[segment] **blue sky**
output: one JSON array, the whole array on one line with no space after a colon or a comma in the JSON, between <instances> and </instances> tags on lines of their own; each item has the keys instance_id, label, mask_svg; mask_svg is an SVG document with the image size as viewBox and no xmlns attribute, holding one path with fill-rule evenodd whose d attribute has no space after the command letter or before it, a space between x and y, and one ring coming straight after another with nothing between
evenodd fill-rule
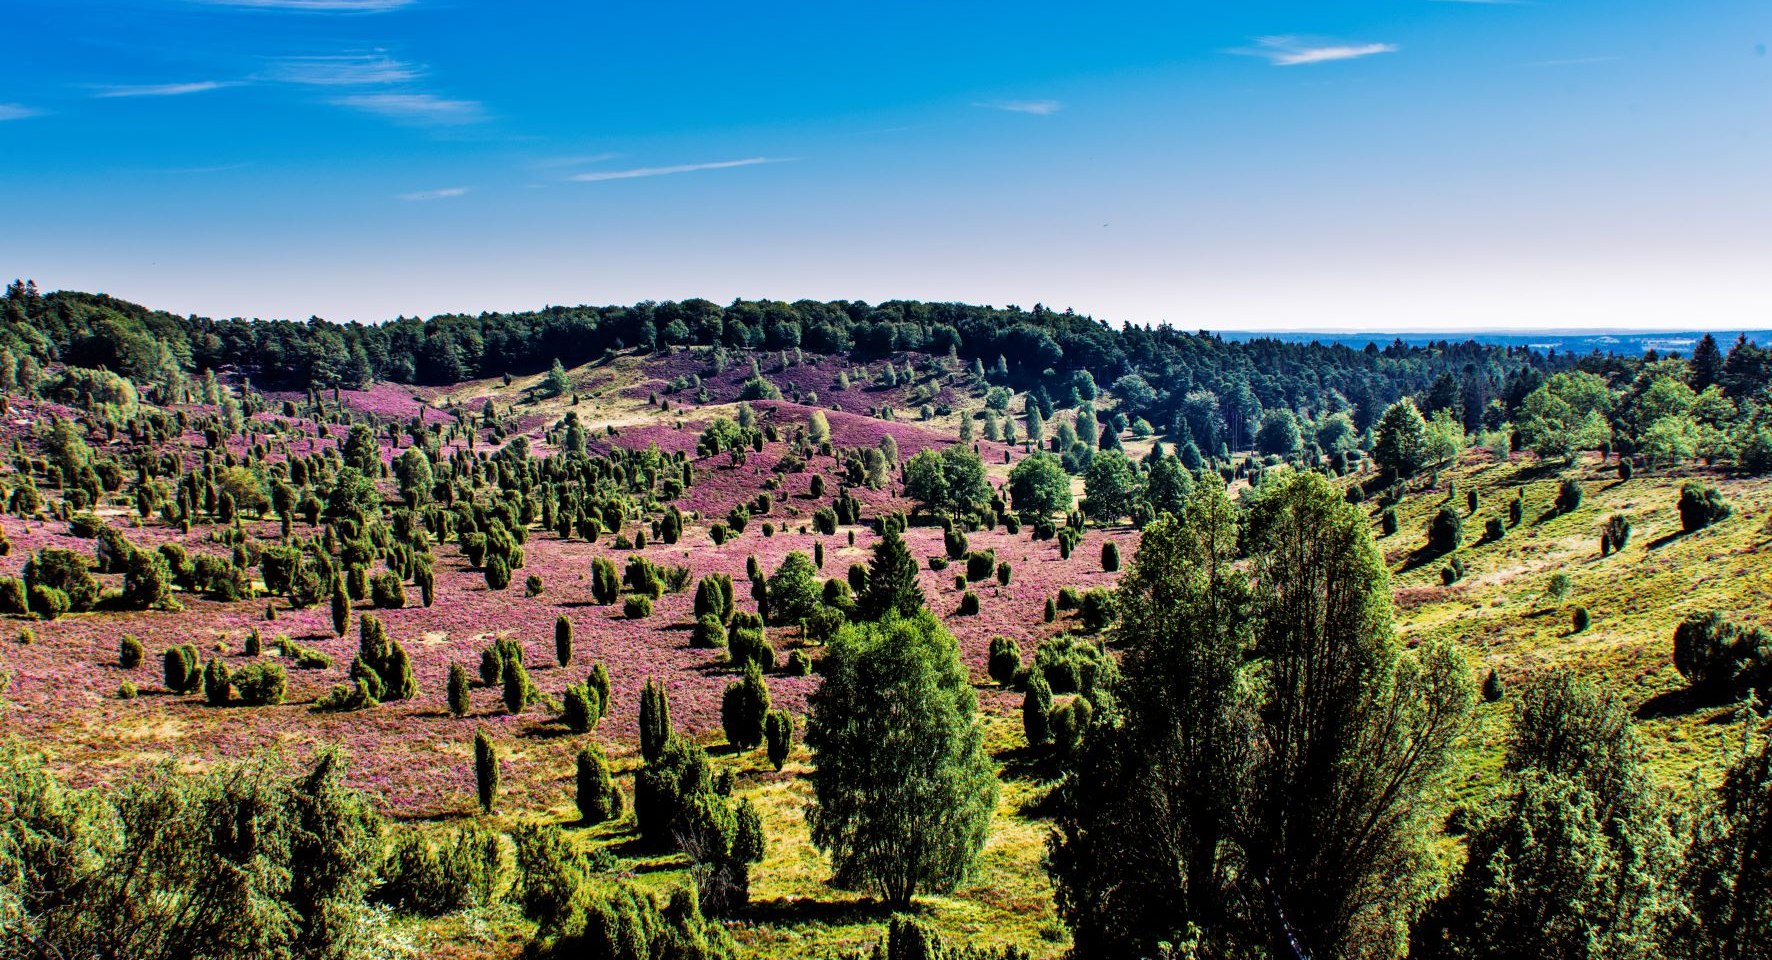
<instances>
[{"instance_id":1,"label":"blue sky","mask_svg":"<svg viewBox=\"0 0 1772 960\"><path fill-rule=\"evenodd\" d=\"M1361 330L1557 327L1765 327L1772 322L1772 5L1762 0L1591 0L1167 3L545 3L526 0L10 0L0 78L0 273L206 315L378 320L400 315L679 298L914 298L1075 308L1107 319L1210 328Z\"/></svg>"}]
</instances>

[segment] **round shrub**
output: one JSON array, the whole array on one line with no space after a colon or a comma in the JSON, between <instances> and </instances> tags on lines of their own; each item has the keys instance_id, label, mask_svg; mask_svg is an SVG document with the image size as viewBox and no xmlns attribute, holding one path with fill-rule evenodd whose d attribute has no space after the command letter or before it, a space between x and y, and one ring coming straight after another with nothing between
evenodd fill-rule
<instances>
[{"instance_id":1,"label":"round shrub","mask_svg":"<svg viewBox=\"0 0 1772 960\"><path fill-rule=\"evenodd\" d=\"M1450 508L1442 507L1436 514L1430 526L1429 545L1431 551L1437 554L1451 553L1462 545L1462 521L1458 513Z\"/></svg>"},{"instance_id":2,"label":"round shrub","mask_svg":"<svg viewBox=\"0 0 1772 960\"><path fill-rule=\"evenodd\" d=\"M1482 694L1485 701L1492 703L1500 701L1505 695L1505 688L1498 671L1492 668L1485 679L1482 689Z\"/></svg>"},{"instance_id":3,"label":"round shrub","mask_svg":"<svg viewBox=\"0 0 1772 960\"><path fill-rule=\"evenodd\" d=\"M531 598L541 596L544 592L545 587L543 579L539 575L531 574L526 577L525 584L525 597Z\"/></svg>"},{"instance_id":4,"label":"round shrub","mask_svg":"<svg viewBox=\"0 0 1772 960\"><path fill-rule=\"evenodd\" d=\"M252 663L233 673L232 684L243 702L251 706L277 705L283 702L286 693L287 679L284 667L277 663Z\"/></svg>"},{"instance_id":5,"label":"round shrub","mask_svg":"<svg viewBox=\"0 0 1772 960\"><path fill-rule=\"evenodd\" d=\"M709 613L698 616L691 637L691 645L696 648L713 649L725 647L727 642L727 632L725 626L716 615Z\"/></svg>"},{"instance_id":6,"label":"round shrub","mask_svg":"<svg viewBox=\"0 0 1772 960\"><path fill-rule=\"evenodd\" d=\"M775 666L775 652L764 631L760 626L735 627L730 633L728 659L733 666L741 669L754 663L763 672L773 671Z\"/></svg>"},{"instance_id":7,"label":"round shrub","mask_svg":"<svg viewBox=\"0 0 1772 960\"><path fill-rule=\"evenodd\" d=\"M1000 585L1006 587L1010 585L1013 573L1011 565L1008 561L1000 561L997 567L997 578Z\"/></svg>"},{"instance_id":8,"label":"round shrub","mask_svg":"<svg viewBox=\"0 0 1772 960\"><path fill-rule=\"evenodd\" d=\"M1022 657L1019 647L1011 637L995 636L990 640L988 663L988 674L1000 685L1007 686L1021 669Z\"/></svg>"},{"instance_id":9,"label":"round shrub","mask_svg":"<svg viewBox=\"0 0 1772 960\"><path fill-rule=\"evenodd\" d=\"M978 614L980 609L979 599L976 594L969 590L962 595L958 610L958 616L973 616Z\"/></svg>"},{"instance_id":10,"label":"round shrub","mask_svg":"<svg viewBox=\"0 0 1772 960\"><path fill-rule=\"evenodd\" d=\"M1573 632L1578 633L1582 633L1590 627L1591 619L1588 610L1584 607L1576 607L1572 616L1572 622Z\"/></svg>"},{"instance_id":11,"label":"round shrub","mask_svg":"<svg viewBox=\"0 0 1772 960\"><path fill-rule=\"evenodd\" d=\"M1492 542L1503 539L1506 531L1505 525L1500 517L1489 517L1485 523L1485 539Z\"/></svg>"},{"instance_id":12,"label":"round shrub","mask_svg":"<svg viewBox=\"0 0 1772 960\"><path fill-rule=\"evenodd\" d=\"M1103 544L1101 555L1101 568L1108 573L1118 571L1120 564L1120 555L1116 542L1108 541Z\"/></svg>"},{"instance_id":13,"label":"round shrub","mask_svg":"<svg viewBox=\"0 0 1772 960\"><path fill-rule=\"evenodd\" d=\"M132 635L125 634L120 641L119 652L119 664L124 669L134 669L138 667L144 658L145 653L143 645L140 640Z\"/></svg>"},{"instance_id":14,"label":"round shrub","mask_svg":"<svg viewBox=\"0 0 1772 960\"><path fill-rule=\"evenodd\" d=\"M1683 485L1678 505L1683 530L1687 533L1692 533L1703 529L1730 516L1733 510L1722 498L1716 487L1706 484L1690 482Z\"/></svg>"},{"instance_id":15,"label":"round shrub","mask_svg":"<svg viewBox=\"0 0 1772 960\"><path fill-rule=\"evenodd\" d=\"M40 584L33 584L29 591L29 605L32 612L44 621L54 621L69 611L71 604L68 594L59 589Z\"/></svg>"},{"instance_id":16,"label":"round shrub","mask_svg":"<svg viewBox=\"0 0 1772 960\"><path fill-rule=\"evenodd\" d=\"M799 677L808 676L812 673L813 665L810 657L802 650L794 650L789 657L784 672L789 676Z\"/></svg>"},{"instance_id":17,"label":"round shrub","mask_svg":"<svg viewBox=\"0 0 1772 960\"><path fill-rule=\"evenodd\" d=\"M582 684L571 684L565 691L562 698L562 721L572 732L580 734L589 732L597 723L598 713L597 695Z\"/></svg>"},{"instance_id":18,"label":"round shrub","mask_svg":"<svg viewBox=\"0 0 1772 960\"><path fill-rule=\"evenodd\" d=\"M623 603L623 613L626 618L632 620L644 619L652 613L652 598L645 596L628 596Z\"/></svg>"},{"instance_id":19,"label":"round shrub","mask_svg":"<svg viewBox=\"0 0 1772 960\"><path fill-rule=\"evenodd\" d=\"M1621 457L1617 469L1617 475L1621 481L1627 481L1631 479L1634 471L1631 459Z\"/></svg>"},{"instance_id":20,"label":"round shrub","mask_svg":"<svg viewBox=\"0 0 1772 960\"><path fill-rule=\"evenodd\" d=\"M1398 532L1399 526L1399 522L1394 508L1386 508L1381 515L1381 528L1384 536L1389 536L1394 535Z\"/></svg>"},{"instance_id":21,"label":"round shrub","mask_svg":"<svg viewBox=\"0 0 1772 960\"><path fill-rule=\"evenodd\" d=\"M370 584L371 599L373 606L379 609L398 609L405 606L406 599L401 578L391 571L383 571L372 578Z\"/></svg>"},{"instance_id":22,"label":"round shrub","mask_svg":"<svg viewBox=\"0 0 1772 960\"><path fill-rule=\"evenodd\" d=\"M1583 491L1578 481L1573 478L1566 478L1560 486L1555 503L1558 512L1564 514L1573 512L1581 506Z\"/></svg>"}]
</instances>

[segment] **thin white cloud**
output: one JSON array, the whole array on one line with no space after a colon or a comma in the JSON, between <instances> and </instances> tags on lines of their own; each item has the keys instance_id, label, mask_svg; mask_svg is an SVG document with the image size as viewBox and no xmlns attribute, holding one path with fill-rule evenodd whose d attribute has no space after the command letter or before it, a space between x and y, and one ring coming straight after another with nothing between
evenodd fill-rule
<instances>
[{"instance_id":1,"label":"thin white cloud","mask_svg":"<svg viewBox=\"0 0 1772 960\"><path fill-rule=\"evenodd\" d=\"M439 189L400 194L398 198L404 201L427 201L460 197L470 192L470 188L464 187L454 187Z\"/></svg>"},{"instance_id":2,"label":"thin white cloud","mask_svg":"<svg viewBox=\"0 0 1772 960\"><path fill-rule=\"evenodd\" d=\"M391 11L412 5L416 0L193 0L204 5L247 9L318 13L378 13Z\"/></svg>"},{"instance_id":3,"label":"thin white cloud","mask_svg":"<svg viewBox=\"0 0 1772 960\"><path fill-rule=\"evenodd\" d=\"M14 103L0 103L0 121L17 120L39 116L42 111Z\"/></svg>"},{"instance_id":4,"label":"thin white cloud","mask_svg":"<svg viewBox=\"0 0 1772 960\"><path fill-rule=\"evenodd\" d=\"M736 160L639 168L609 171L594 171L576 174L567 179L577 182L594 182L651 177L714 170L726 169L778 162L778 158L754 157Z\"/></svg>"},{"instance_id":5,"label":"thin white cloud","mask_svg":"<svg viewBox=\"0 0 1772 960\"><path fill-rule=\"evenodd\" d=\"M425 93L385 93L353 95L337 98L333 102L338 105L360 110L399 121L429 124L464 124L478 122L486 118L483 107L478 101L448 99Z\"/></svg>"},{"instance_id":6,"label":"thin white cloud","mask_svg":"<svg viewBox=\"0 0 1772 960\"><path fill-rule=\"evenodd\" d=\"M1276 66L1296 66L1357 59L1380 54L1394 53L1400 49L1399 45L1388 43L1364 43L1360 44L1311 42L1295 36L1269 36L1255 39L1255 46L1231 51L1237 54L1262 58Z\"/></svg>"},{"instance_id":7,"label":"thin white cloud","mask_svg":"<svg viewBox=\"0 0 1772 960\"><path fill-rule=\"evenodd\" d=\"M274 63L266 73L267 79L287 83L321 86L364 86L403 83L418 79L423 71L418 66L392 58L378 51L369 53L287 58Z\"/></svg>"},{"instance_id":8,"label":"thin white cloud","mask_svg":"<svg viewBox=\"0 0 1772 960\"><path fill-rule=\"evenodd\" d=\"M237 85L231 82L211 81L143 85L124 85L100 87L92 96L99 99L144 97L161 97L180 96L211 91Z\"/></svg>"},{"instance_id":9,"label":"thin white cloud","mask_svg":"<svg viewBox=\"0 0 1772 960\"><path fill-rule=\"evenodd\" d=\"M975 107L1042 116L1054 114L1063 108L1063 104L1056 100L1043 99L1039 100L1021 100L991 101L975 103Z\"/></svg>"}]
</instances>

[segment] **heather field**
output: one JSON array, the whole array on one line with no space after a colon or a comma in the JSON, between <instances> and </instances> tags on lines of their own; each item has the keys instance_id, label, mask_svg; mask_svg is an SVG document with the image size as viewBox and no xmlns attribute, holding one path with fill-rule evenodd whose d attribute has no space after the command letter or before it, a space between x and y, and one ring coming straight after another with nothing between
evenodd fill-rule
<instances>
[{"instance_id":1,"label":"heather field","mask_svg":"<svg viewBox=\"0 0 1772 960\"><path fill-rule=\"evenodd\" d=\"M497 825L574 824L574 756L586 741L604 745L623 794L634 794L644 685L661 684L677 731L709 748L716 770L734 775L733 796L755 804L771 842L751 873L751 906L728 927L748 956L831 955L875 943L885 912L862 892L837 888L807 829L809 754L798 745L778 771L758 751L732 752L722 730L722 694L738 675L725 650L694 647L696 582L715 573L739 583L738 607L753 610L747 571L775 572L792 551L823 558L818 577L841 580L875 553L879 516L911 514L904 536L926 604L954 634L984 713L985 742L1003 784L989 838L973 876L952 893L918 900L923 919L953 941L1057 957L1068 945L1043 865L1050 828L1042 805L1055 772L1022 734L1022 694L989 678L992 638L1013 639L1025 659L1058 636L1099 639L1059 593L1113 587L1120 574L1105 549L1130 561L1140 546L1137 526L1089 523L1069 547L997 521L967 533L967 549L994 555L986 575L964 582L965 558L947 563L943 529L922 518L900 471L875 486L846 475L856 451L893 447L900 460L957 445L962 420L983 418L985 390L919 356L897 361L924 371L900 386L834 388L839 376L867 374L827 357L763 374L784 398L740 400L750 373L741 366L684 386L706 364L682 350L651 356L620 352L568 372L570 390L549 397L540 377L489 379L440 388L266 394L239 431L213 447L197 428L142 448L128 435L89 438L104 453L169 457L186 471L253 458L270 465L342 450L351 424L367 424L377 437L375 495L390 507L401 500L400 465L416 431L439 437L436 456L473 459L524 444L530 457L557 457L575 441L594 457L681 458L687 483L649 505L647 516L681 515L676 541L625 542L647 519L592 539L532 520L510 585L498 590L455 538L434 538L428 605L414 580L400 605L353 601L342 633L325 599L298 608L256 579L238 600L183 587L154 609L9 618L0 666L10 677L0 720L73 786L121 786L158 763L191 772L270 751L302 763L321 745L342 745L351 760L348 777L393 822L426 831L478 821L473 737L483 732L501 753ZM1691 699L1671 661L1671 631L1685 615L1715 609L1762 612L1772 597L1768 482L1714 473L1733 515L1697 534L1683 534L1674 501L1691 471L1619 477L1616 461L1589 453L1568 466L1473 447L1432 475L1365 504L1388 569L1404 644L1450 639L1510 689L1557 665L1572 665L1623 692L1638 709L1656 776L1679 792L1714 785L1740 734L1735 705ZM90 511L137 548L228 559L233 538L273 545L285 535L274 511L243 511L232 525L201 515L187 527L113 497ZM507 903L431 918L393 921L410 956L515 957L535 928ZM186 643L237 670L255 662L284 661L289 683L281 704L211 706L201 692L173 694L161 679L162 652ZM354 709L325 709L324 698L348 677L364 616L376 616L409 655L416 696ZM568 831L572 845L611 852L614 872L664 896L685 878L690 861L641 849L631 816ZM1437 787L1447 808L1478 805L1496 789L1509 705L1484 704L1460 760ZM32 553L49 547L92 555L97 541L65 518L57 490L46 489L43 508L0 517L7 549L0 575L19 576ZM538 696L523 712L509 711L499 688L475 685L460 716L445 701L451 665L473 672L496 640L516 642ZM596 593L593 565L602 557L623 569L636 557L688 573L639 617ZM560 702L601 663L610 678L609 709L590 733L576 734L560 719ZM1446 504L1464 516L1463 576L1449 584L1424 549L1430 520ZM20 398L7 407L4 440L30 450L47 422L79 411ZM765 678L772 705L803 719L819 677L778 668ZM996 496L1027 446L973 437ZM777 663L825 655L800 624L770 625ZM704 436L740 418L756 426L756 442L742 454L704 450ZM1616 513L1630 515L1635 533L1625 548L1600 555L1599 525ZM327 656L330 666L306 670L276 652L279 637ZM840 489L859 513L819 533L817 515ZM1480 532L1517 497L1523 517L1494 539ZM1551 501L1570 477L1586 492L1578 509L1556 510ZM553 635L563 616L575 637L570 664L558 664ZM146 658L131 670L118 662L124 636L138 638ZM730 520L766 491L770 502L738 532ZM194 403L167 411L198 421L219 408ZM1371 480L1370 466L1334 481L1343 491ZM1142 460L1153 441L1127 434L1128 455ZM294 536L322 533L296 510ZM122 573L102 572L101 590L124 588ZM1250 490L1241 468L1228 485L1233 498ZM1572 630L1578 607L1591 622Z\"/></svg>"}]
</instances>

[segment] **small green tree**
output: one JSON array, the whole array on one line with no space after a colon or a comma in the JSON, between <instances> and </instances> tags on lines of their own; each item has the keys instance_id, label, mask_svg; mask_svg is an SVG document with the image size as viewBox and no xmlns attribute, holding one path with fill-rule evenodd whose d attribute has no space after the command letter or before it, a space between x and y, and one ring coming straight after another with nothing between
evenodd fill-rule
<instances>
[{"instance_id":1,"label":"small green tree","mask_svg":"<svg viewBox=\"0 0 1772 960\"><path fill-rule=\"evenodd\" d=\"M894 907L904 908L919 891L950 891L969 874L986 838L998 787L978 722L976 699L952 636L926 611L911 618L889 616L883 623L847 626L832 640L825 658L825 681L812 696L806 741L814 756L814 804L807 813L814 844L831 856L838 880L868 886Z\"/></svg>"},{"instance_id":2,"label":"small green tree","mask_svg":"<svg viewBox=\"0 0 1772 960\"><path fill-rule=\"evenodd\" d=\"M588 743L579 750L576 760L576 806L584 822L591 824L600 823L619 815L621 809L620 792L611 778L607 758L602 748L594 743Z\"/></svg>"},{"instance_id":3,"label":"small green tree","mask_svg":"<svg viewBox=\"0 0 1772 960\"><path fill-rule=\"evenodd\" d=\"M499 788L500 773L498 756L495 747L484 731L477 731L474 740L475 768L477 796L481 810L485 813L491 813L494 808Z\"/></svg>"},{"instance_id":4,"label":"small green tree","mask_svg":"<svg viewBox=\"0 0 1772 960\"><path fill-rule=\"evenodd\" d=\"M638 718L641 754L644 760L649 763L654 762L662 753L666 745L674 736L671 720L668 698L662 684L649 679L643 688Z\"/></svg>"},{"instance_id":5,"label":"small green tree","mask_svg":"<svg viewBox=\"0 0 1772 960\"><path fill-rule=\"evenodd\" d=\"M742 678L728 685L723 695L722 708L722 725L728 741L738 751L747 751L755 748L764 739L765 723L771 704L769 692L756 663L751 661L745 668Z\"/></svg>"},{"instance_id":6,"label":"small green tree","mask_svg":"<svg viewBox=\"0 0 1772 960\"><path fill-rule=\"evenodd\" d=\"M557 663L562 667L570 666L573 653L573 625L569 618L562 614L557 618L555 626L555 647Z\"/></svg>"},{"instance_id":7,"label":"small green tree","mask_svg":"<svg viewBox=\"0 0 1772 960\"><path fill-rule=\"evenodd\" d=\"M447 696L450 713L457 717L464 717L471 710L470 679L467 671L459 662L451 662L447 691Z\"/></svg>"},{"instance_id":8,"label":"small green tree","mask_svg":"<svg viewBox=\"0 0 1772 960\"><path fill-rule=\"evenodd\" d=\"M768 757L774 769L780 771L784 766L793 746L795 731L793 716L785 710L773 710L767 716L764 733Z\"/></svg>"}]
</instances>

